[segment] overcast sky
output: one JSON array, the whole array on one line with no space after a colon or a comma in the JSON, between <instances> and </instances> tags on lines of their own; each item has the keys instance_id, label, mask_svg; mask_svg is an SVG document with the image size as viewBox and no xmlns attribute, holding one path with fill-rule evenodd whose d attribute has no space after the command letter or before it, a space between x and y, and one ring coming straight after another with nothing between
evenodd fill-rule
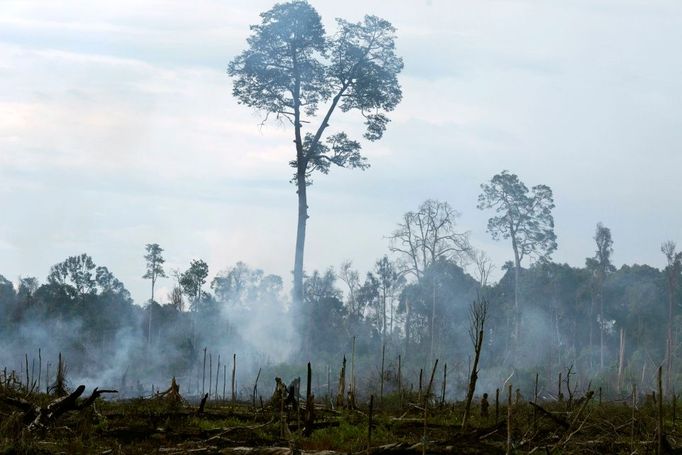
<instances>
[{"instance_id":1,"label":"overcast sky","mask_svg":"<svg viewBox=\"0 0 682 455\"><path fill-rule=\"evenodd\" d=\"M351 258L363 274L387 249L386 238L402 215L428 197L447 201L462 213L460 224L499 266L512 257L509 244L491 241L485 230L488 214L475 209L481 183L505 168L517 174L527 185L548 184L556 200L555 219L559 247L553 259L580 267L593 252L595 224L601 221L613 231L615 263L664 263L659 244L668 239L682 242L681 182L682 158L682 1L581 1L321 0L312 2L331 32L335 16L355 21L373 13L391 21L398 30L397 50L406 63L400 80L405 94L382 141L364 145L372 167L365 172L335 169L327 176L317 176L309 192L310 214L305 264L307 270L326 268ZM0 0L0 273L12 280L30 274L44 280L52 264L85 251L124 282L139 304L148 297L149 282L144 280L144 244L158 242L166 251L167 269L185 269L193 257L207 260L212 274L239 261L291 279L296 215L296 197L288 164L293 156L291 131L275 124L259 129L260 117L234 100L225 67L244 46L249 29L274 2L261 0L184 1L110 0L56 1ZM338 119L332 123L357 131L353 119ZM172 280L163 280L158 295L163 301Z\"/></svg>"}]
</instances>

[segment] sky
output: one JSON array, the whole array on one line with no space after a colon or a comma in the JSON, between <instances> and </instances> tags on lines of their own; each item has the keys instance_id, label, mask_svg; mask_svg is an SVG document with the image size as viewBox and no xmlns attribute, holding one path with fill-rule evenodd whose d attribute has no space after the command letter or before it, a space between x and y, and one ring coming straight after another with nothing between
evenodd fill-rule
<instances>
[{"instance_id":1,"label":"sky","mask_svg":"<svg viewBox=\"0 0 682 455\"><path fill-rule=\"evenodd\" d=\"M309 191L309 215L305 269L326 269L350 258L363 275L388 249L388 238L403 214L429 198L446 201L461 213L460 229L470 232L472 243L489 254L498 268L512 257L510 244L492 241L485 227L490 214L476 209L480 185L505 168L516 174L529 186L545 184L553 188L558 249L552 259L581 267L594 252L594 227L600 221L613 231L615 264L664 264L659 245L667 239L682 243L681 175L682 163L682 2L649 0L459 1L443 0L311 0L331 33L337 17L359 22L366 13L381 16L397 27L397 51L406 61L400 80L404 95L381 142L362 144L372 167L365 171L338 169L316 177ZM51 265L85 251L123 281L139 304L149 298L150 282L143 280L145 243L159 243L165 251L166 271L187 269L191 259L205 259L213 275L240 261L290 280L293 261L297 205L288 162L293 158L292 131L274 123L260 127L261 115L235 102L226 64L245 47L249 29L274 2L261 0L133 1L75 0L0 0L0 274L15 282L20 276L36 276L44 282ZM338 116L333 124L360 137L357 118ZM159 282L157 300L165 301L172 279Z\"/></svg>"}]
</instances>

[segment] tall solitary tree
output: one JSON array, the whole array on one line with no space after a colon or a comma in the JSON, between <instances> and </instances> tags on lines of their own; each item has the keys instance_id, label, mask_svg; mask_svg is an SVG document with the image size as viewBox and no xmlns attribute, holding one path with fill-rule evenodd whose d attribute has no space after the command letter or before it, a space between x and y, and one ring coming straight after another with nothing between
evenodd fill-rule
<instances>
[{"instance_id":1,"label":"tall solitary tree","mask_svg":"<svg viewBox=\"0 0 682 455\"><path fill-rule=\"evenodd\" d=\"M146 271L142 279L151 279L151 298L149 306L148 331L148 337L147 342L151 344L152 322L152 317L153 305L155 302L154 298L155 284L157 279L167 277L163 268L165 260L162 256L163 249L157 244L145 244L146 255L144 257L146 261Z\"/></svg>"},{"instance_id":2,"label":"tall solitary tree","mask_svg":"<svg viewBox=\"0 0 682 455\"><path fill-rule=\"evenodd\" d=\"M519 278L521 263L525 257L540 259L547 259L557 247L553 216L551 211L555 207L551 188L545 185L534 186L530 191L516 175L505 170L492 177L490 182L481 185L482 191L478 198L478 209L494 209L497 215L488 220L487 229L494 240L511 239L514 258L514 321L512 337L518 338L520 321L519 286Z\"/></svg>"},{"instance_id":3,"label":"tall solitary tree","mask_svg":"<svg viewBox=\"0 0 682 455\"><path fill-rule=\"evenodd\" d=\"M295 151L294 159L289 162L294 169L293 182L296 186L298 198L298 214L294 269L293 297L296 304L303 302L303 265L306 224L308 216L307 186L311 184L311 175L316 171L327 174L332 166L364 169L368 167L367 159L360 154L361 144L342 131L327 132L334 113L356 111L364 117L366 128L365 139L375 141L381 138L389 120L385 113L393 110L403 97L397 77L403 67L402 59L395 55L395 30L389 22L375 16L366 16L362 22L353 23L337 18L338 31L332 36L327 36L317 11L305 0L296 0L286 3L278 3L271 9L261 14L261 24L251 26L252 34L247 40L248 47L230 62L227 73L233 78L233 93L239 103L256 109L264 114L264 122L272 117L291 126ZM321 116L317 115L322 106Z\"/></svg>"},{"instance_id":4,"label":"tall solitary tree","mask_svg":"<svg viewBox=\"0 0 682 455\"><path fill-rule=\"evenodd\" d=\"M676 244L672 241L665 241L661 247L661 252L666 256L666 266L665 270L668 299L668 315L666 345L666 367L667 371L666 380L666 390L669 391L671 386L673 357L674 353L673 338L673 331L674 309L682 264L682 252L676 251Z\"/></svg>"},{"instance_id":5,"label":"tall solitary tree","mask_svg":"<svg viewBox=\"0 0 682 455\"><path fill-rule=\"evenodd\" d=\"M166 278L167 276L163 268L165 261L162 255L163 249L158 244L154 243L155 244L145 244L146 255L144 257L146 261L146 271L142 279L151 279L151 301L154 301L155 284L158 278Z\"/></svg>"},{"instance_id":6,"label":"tall solitary tree","mask_svg":"<svg viewBox=\"0 0 682 455\"><path fill-rule=\"evenodd\" d=\"M586 260L586 268L592 272L593 288L593 292L599 305L600 352L600 368L604 369L604 334L605 330L604 301L603 293L605 280L608 273L613 272L615 269L611 261L611 257L613 253L613 242L610 229L600 222L597 225L594 238L596 247L595 256ZM590 321L590 343L591 341L591 328L594 321Z\"/></svg>"}]
</instances>

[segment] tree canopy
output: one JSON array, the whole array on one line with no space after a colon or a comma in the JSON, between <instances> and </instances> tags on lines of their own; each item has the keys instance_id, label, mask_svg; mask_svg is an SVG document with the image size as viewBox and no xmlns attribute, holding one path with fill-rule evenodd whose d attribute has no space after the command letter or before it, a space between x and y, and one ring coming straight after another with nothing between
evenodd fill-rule
<instances>
[{"instance_id":1,"label":"tree canopy","mask_svg":"<svg viewBox=\"0 0 682 455\"><path fill-rule=\"evenodd\" d=\"M240 103L264 113L264 124L272 117L293 127L295 154L289 163L295 170L292 182L296 183L298 199L298 214L294 269L294 302L303 303L303 259L308 215L307 186L312 183L311 176L315 171L326 175L332 166L365 169L370 165L361 152L361 143L338 128L327 131L334 113L356 111L364 118L366 141L376 141L382 137L389 121L386 113L392 111L402 99L402 91L397 78L403 67L402 59L395 54L395 28L386 20L369 15L357 23L337 19L337 32L328 36L317 12L307 1L297 0L280 4L261 14L261 23L252 26L246 49L230 62L227 72L233 79L233 94Z\"/></svg>"}]
</instances>

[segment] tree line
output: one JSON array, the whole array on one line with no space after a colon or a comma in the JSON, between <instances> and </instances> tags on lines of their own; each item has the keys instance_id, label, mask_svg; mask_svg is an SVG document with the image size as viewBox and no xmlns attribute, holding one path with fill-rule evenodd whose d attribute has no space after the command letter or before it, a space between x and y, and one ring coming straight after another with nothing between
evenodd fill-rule
<instances>
[{"instance_id":1,"label":"tree line","mask_svg":"<svg viewBox=\"0 0 682 455\"><path fill-rule=\"evenodd\" d=\"M614 242L610 229L598 222L594 236L594 250L580 267L552 262L551 255L558 245L550 212L554 206L551 189L542 185L528 189L516 175L504 171L483 185L478 208L494 211L487 226L491 237L508 241L513 259L501 266L501 279L494 284L488 279L494 266L486 254L471 247L468 233L458 230L459 213L446 202L429 199L404 215L390 234L387 254L377 259L372 269L363 274L348 260L337 266L304 274L302 305L294 305L284 290L284 279L239 262L208 281L209 265L201 259L192 260L186 270L166 274L162 248L157 244L147 244L141 265L141 277L150 281L151 297L145 306L135 305L127 289L105 266L99 266L86 254L70 257L52 267L44 283L33 277L22 278L15 284L0 277L0 306L3 338L21 340L20 345L35 342L25 327L46 326L55 339L68 344L81 358L76 361L85 365L116 349L123 332L140 350L138 361L144 365L144 349L159 349L169 358L166 364L170 374L194 367L204 346L214 343L248 344L233 321L267 319L270 329L248 337L278 337L277 330L289 321L295 329L293 357L272 361L316 360L331 365L350 350L354 338L359 361L374 362L382 349L405 358L405 365L426 366L437 358L450 360L451 370L468 372L470 353L468 307L483 296L489 302L480 376L502 381L510 374L534 376L537 371L551 372L571 367L583 381L600 381L615 388L650 378L659 364L665 364L670 387L682 370L674 361L679 343L678 322L680 263L682 255L670 240L661 246L667 265L662 270L646 265L624 265L618 268L613 264ZM164 304L156 302L155 290L160 278L174 282Z\"/></svg>"}]
</instances>

